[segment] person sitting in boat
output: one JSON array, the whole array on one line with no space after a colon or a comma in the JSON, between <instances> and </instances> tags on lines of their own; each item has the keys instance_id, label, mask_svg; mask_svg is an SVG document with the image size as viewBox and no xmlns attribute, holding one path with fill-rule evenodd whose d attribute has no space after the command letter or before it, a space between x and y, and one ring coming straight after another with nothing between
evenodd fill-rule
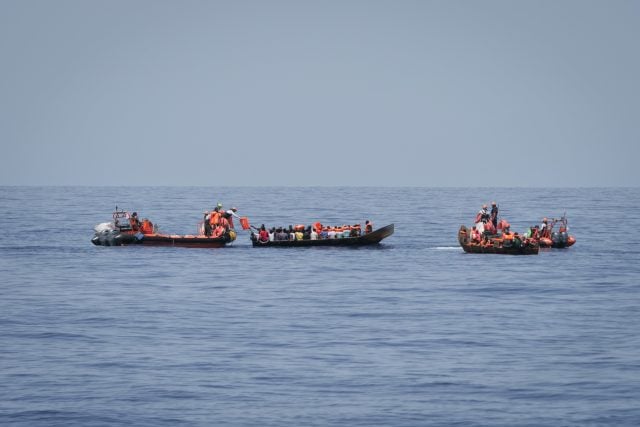
<instances>
[{"instance_id":1,"label":"person sitting in boat","mask_svg":"<svg viewBox=\"0 0 640 427\"><path fill-rule=\"evenodd\" d=\"M510 231L510 227L508 226L502 229L502 236L503 246L511 246L513 243L514 236Z\"/></svg>"},{"instance_id":2,"label":"person sitting in boat","mask_svg":"<svg viewBox=\"0 0 640 427\"><path fill-rule=\"evenodd\" d=\"M336 231L335 227L329 227L329 231L327 231L327 238L330 239L335 239L336 237Z\"/></svg>"},{"instance_id":3,"label":"person sitting in boat","mask_svg":"<svg viewBox=\"0 0 640 427\"><path fill-rule=\"evenodd\" d=\"M494 228L497 228L498 218L498 207L495 201L494 201L490 204L492 205L490 213L490 221L493 225Z\"/></svg>"},{"instance_id":4,"label":"person sitting in boat","mask_svg":"<svg viewBox=\"0 0 640 427\"><path fill-rule=\"evenodd\" d=\"M481 243L482 239L482 235L481 234L475 225L473 227L472 225L471 238L472 243L476 243L477 244Z\"/></svg>"},{"instance_id":5,"label":"person sitting in boat","mask_svg":"<svg viewBox=\"0 0 640 427\"><path fill-rule=\"evenodd\" d=\"M146 235L149 234L153 234L154 232L153 228L153 224L149 219L145 218L144 218L141 224L140 228L140 232Z\"/></svg>"},{"instance_id":6,"label":"person sitting in boat","mask_svg":"<svg viewBox=\"0 0 640 427\"><path fill-rule=\"evenodd\" d=\"M485 234L482 238L482 240L481 245L484 247L493 247L494 245L492 240L486 235Z\"/></svg>"},{"instance_id":7,"label":"person sitting in boat","mask_svg":"<svg viewBox=\"0 0 640 427\"><path fill-rule=\"evenodd\" d=\"M490 217L490 215L487 209L488 209L487 205L483 204L480 211L478 212L476 216L475 223L480 223L481 221L484 225L485 224L489 221Z\"/></svg>"},{"instance_id":8,"label":"person sitting in boat","mask_svg":"<svg viewBox=\"0 0 640 427\"><path fill-rule=\"evenodd\" d=\"M228 230L229 229L222 224L219 224L214 227L212 231L211 237L215 238L219 238L223 237Z\"/></svg>"},{"instance_id":9,"label":"person sitting in boat","mask_svg":"<svg viewBox=\"0 0 640 427\"><path fill-rule=\"evenodd\" d=\"M354 224L353 229L352 227L351 237L359 237L361 234L361 228L360 224Z\"/></svg>"},{"instance_id":10,"label":"person sitting in boat","mask_svg":"<svg viewBox=\"0 0 640 427\"><path fill-rule=\"evenodd\" d=\"M537 240L539 237L539 226L537 225L530 227L529 232L527 237L532 240Z\"/></svg>"},{"instance_id":11,"label":"person sitting in boat","mask_svg":"<svg viewBox=\"0 0 640 427\"><path fill-rule=\"evenodd\" d=\"M140 227L140 221L139 221L137 212L133 212L129 219L129 222L132 230L135 231L139 231Z\"/></svg>"},{"instance_id":12,"label":"person sitting in boat","mask_svg":"<svg viewBox=\"0 0 640 427\"><path fill-rule=\"evenodd\" d=\"M295 241L296 240L303 240L304 238L304 233L302 230L298 229L297 228L294 232ZM304 227L303 228L304 230Z\"/></svg>"},{"instance_id":13,"label":"person sitting in boat","mask_svg":"<svg viewBox=\"0 0 640 427\"><path fill-rule=\"evenodd\" d=\"M307 226L303 234L303 240L310 240L311 238L311 232L312 228L311 226Z\"/></svg>"},{"instance_id":14,"label":"person sitting in boat","mask_svg":"<svg viewBox=\"0 0 640 427\"><path fill-rule=\"evenodd\" d=\"M285 232L282 227L278 227L276 231L274 240L277 241L284 241L288 240L288 233Z\"/></svg>"},{"instance_id":15,"label":"person sitting in boat","mask_svg":"<svg viewBox=\"0 0 640 427\"><path fill-rule=\"evenodd\" d=\"M366 220L365 225L365 234L369 234L369 233L373 232L373 224L370 220Z\"/></svg>"},{"instance_id":16,"label":"person sitting in boat","mask_svg":"<svg viewBox=\"0 0 640 427\"><path fill-rule=\"evenodd\" d=\"M272 242L275 240L276 231L276 227L272 227L269 231L269 241Z\"/></svg>"},{"instance_id":17,"label":"person sitting in boat","mask_svg":"<svg viewBox=\"0 0 640 427\"><path fill-rule=\"evenodd\" d=\"M325 226L319 231L319 238L322 239L327 239L328 237L328 235L329 227Z\"/></svg>"},{"instance_id":18,"label":"person sitting in boat","mask_svg":"<svg viewBox=\"0 0 640 427\"><path fill-rule=\"evenodd\" d=\"M269 232L266 229L264 224L263 223L258 234L258 240L263 243L269 242L270 240Z\"/></svg>"},{"instance_id":19,"label":"person sitting in boat","mask_svg":"<svg viewBox=\"0 0 640 427\"><path fill-rule=\"evenodd\" d=\"M522 241L521 237L518 232L514 232L513 235L513 240L512 238L513 245L514 247L519 248L522 246Z\"/></svg>"}]
</instances>

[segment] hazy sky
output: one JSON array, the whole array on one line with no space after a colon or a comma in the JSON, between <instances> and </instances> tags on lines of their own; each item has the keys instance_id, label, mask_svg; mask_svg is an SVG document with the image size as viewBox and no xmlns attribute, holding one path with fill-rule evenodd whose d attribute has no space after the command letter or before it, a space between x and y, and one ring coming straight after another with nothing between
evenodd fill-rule
<instances>
[{"instance_id":1,"label":"hazy sky","mask_svg":"<svg viewBox=\"0 0 640 427\"><path fill-rule=\"evenodd\" d=\"M639 186L640 179L640 1L154 1L64 1L0 0L0 185L364 185L459 186Z\"/></svg>"}]
</instances>

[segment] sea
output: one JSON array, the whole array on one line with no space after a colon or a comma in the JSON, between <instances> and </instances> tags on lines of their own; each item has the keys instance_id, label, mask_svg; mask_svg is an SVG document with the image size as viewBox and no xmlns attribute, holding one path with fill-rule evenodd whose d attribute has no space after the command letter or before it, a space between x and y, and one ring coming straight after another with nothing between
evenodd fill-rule
<instances>
[{"instance_id":1,"label":"sea","mask_svg":"<svg viewBox=\"0 0 640 427\"><path fill-rule=\"evenodd\" d=\"M640 422L640 188L197 187L4 187L0 187L0 426L639 426ZM234 207L255 226L287 226L291 224L353 224L371 220L376 228L395 223L395 233L374 247L253 248L245 230L231 246L216 249L160 247L99 247L91 244L94 225L110 220L116 206L149 219L167 233L194 234L205 212L220 202L227 208ZM546 218L566 217L577 242L572 248L542 250L535 256L465 254L456 242L459 225L470 225L482 204L496 201L514 231L522 232Z\"/></svg>"}]
</instances>

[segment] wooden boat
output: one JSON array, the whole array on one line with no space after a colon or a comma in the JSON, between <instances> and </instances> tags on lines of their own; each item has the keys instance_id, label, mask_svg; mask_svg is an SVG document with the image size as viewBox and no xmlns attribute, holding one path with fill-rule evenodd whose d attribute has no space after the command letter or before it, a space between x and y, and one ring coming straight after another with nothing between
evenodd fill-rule
<instances>
[{"instance_id":1,"label":"wooden boat","mask_svg":"<svg viewBox=\"0 0 640 427\"><path fill-rule=\"evenodd\" d=\"M95 233L91 241L94 245L103 246L120 246L133 245L156 246L172 246L198 248L214 248L223 247L236 239L236 233L233 229L217 237L211 237L203 235L182 235L158 233L155 229L143 232L131 228L129 220L131 217L128 212L117 210L113 214L113 222L98 224L94 229Z\"/></svg>"},{"instance_id":2,"label":"wooden boat","mask_svg":"<svg viewBox=\"0 0 640 427\"><path fill-rule=\"evenodd\" d=\"M504 246L501 239L497 238L489 238L491 244L487 245L482 244L472 243L470 239L470 234L465 226L463 224L458 231L458 239L461 246L465 252L470 253L517 255L537 255L539 251L539 246L537 242L530 242L524 243L518 246L514 245Z\"/></svg>"},{"instance_id":3,"label":"wooden boat","mask_svg":"<svg viewBox=\"0 0 640 427\"><path fill-rule=\"evenodd\" d=\"M394 230L394 223L378 229L370 233L356 237L309 240L295 240L277 241L261 242L257 239L255 234L252 234L251 240L254 247L298 247L321 246L361 246L378 244L383 239L393 234Z\"/></svg>"}]
</instances>

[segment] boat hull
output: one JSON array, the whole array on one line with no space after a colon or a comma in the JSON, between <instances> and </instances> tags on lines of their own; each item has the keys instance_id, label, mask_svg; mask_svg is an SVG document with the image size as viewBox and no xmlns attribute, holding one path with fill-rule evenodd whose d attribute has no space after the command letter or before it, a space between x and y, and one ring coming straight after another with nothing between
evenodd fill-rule
<instances>
[{"instance_id":1,"label":"boat hull","mask_svg":"<svg viewBox=\"0 0 640 427\"><path fill-rule=\"evenodd\" d=\"M367 234L357 237L329 239L307 240L283 241L277 241L261 242L255 239L252 239L252 245L255 247L304 247L327 246L362 246L379 244L381 240L393 234L394 230L394 223L386 226Z\"/></svg>"},{"instance_id":2,"label":"boat hull","mask_svg":"<svg viewBox=\"0 0 640 427\"><path fill-rule=\"evenodd\" d=\"M472 244L469 238L469 234L467 229L464 225L460 227L458 234L458 240L465 253L488 254L515 255L537 255L539 252L539 244L529 244L518 246L485 245L473 243Z\"/></svg>"},{"instance_id":3,"label":"boat hull","mask_svg":"<svg viewBox=\"0 0 640 427\"><path fill-rule=\"evenodd\" d=\"M554 240L547 238L541 238L539 242L541 248L566 248L570 247L575 244L576 240L574 236L568 236L567 239L558 239Z\"/></svg>"},{"instance_id":4,"label":"boat hull","mask_svg":"<svg viewBox=\"0 0 640 427\"><path fill-rule=\"evenodd\" d=\"M196 248L214 248L223 247L232 240L228 237L216 238L204 236L182 235L153 234L131 233L113 231L109 232L96 233L91 241L94 245L103 246L125 246L132 245L155 246L172 246Z\"/></svg>"}]
</instances>

